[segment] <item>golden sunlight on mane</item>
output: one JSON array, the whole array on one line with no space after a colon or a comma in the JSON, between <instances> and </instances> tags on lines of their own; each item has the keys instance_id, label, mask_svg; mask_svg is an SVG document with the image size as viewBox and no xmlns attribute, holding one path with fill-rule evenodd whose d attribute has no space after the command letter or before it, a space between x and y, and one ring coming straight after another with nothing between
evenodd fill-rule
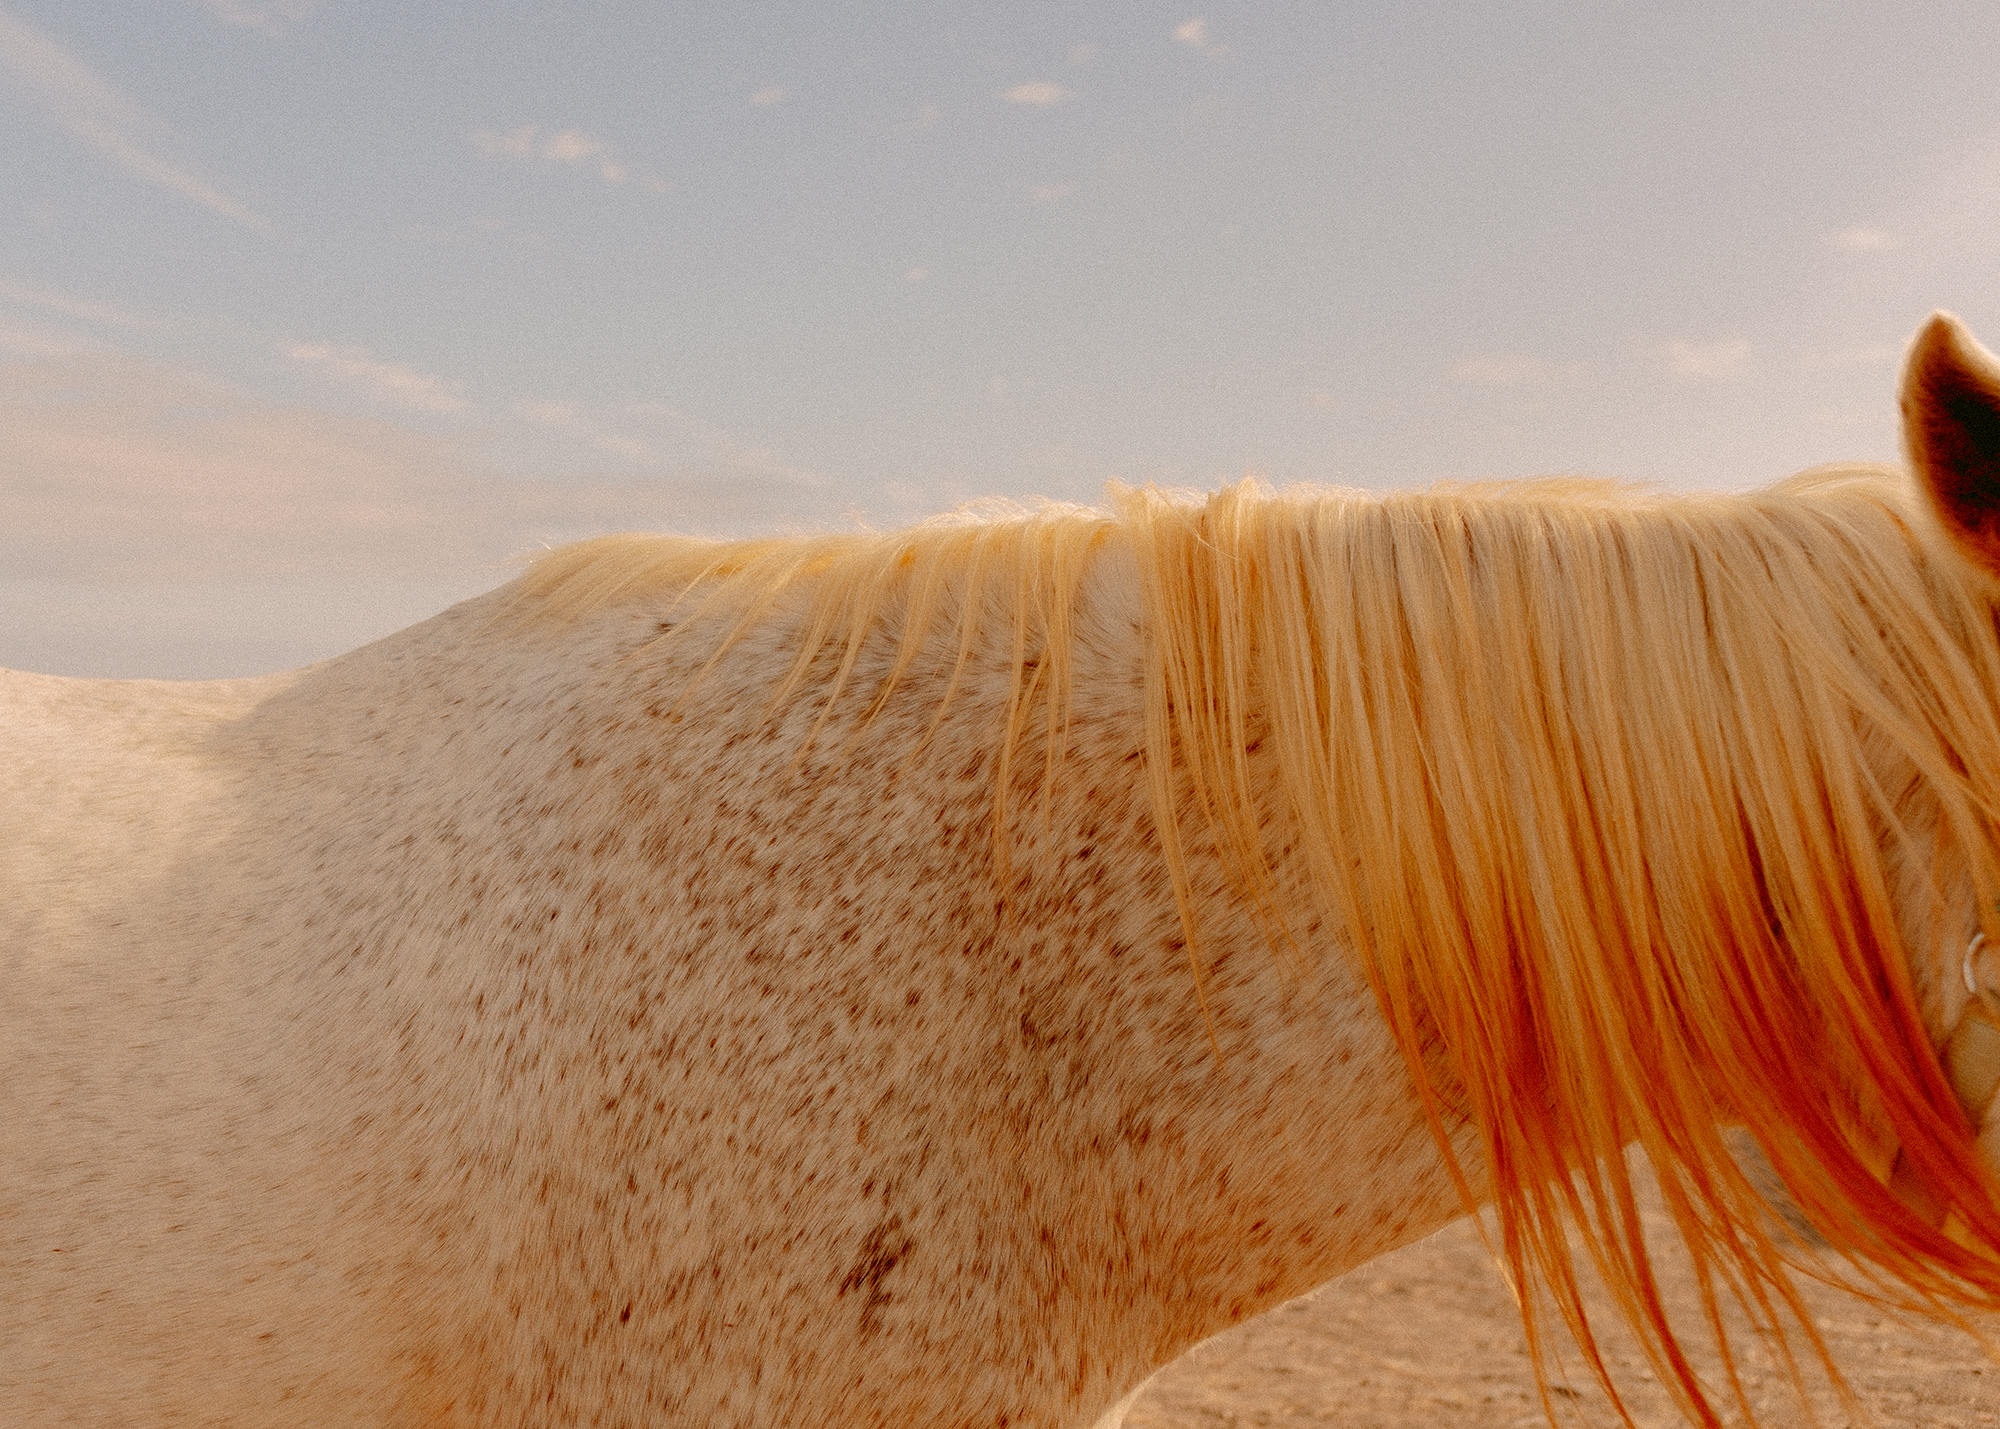
<instances>
[{"instance_id":1,"label":"golden sunlight on mane","mask_svg":"<svg viewBox=\"0 0 2000 1429\"><path fill-rule=\"evenodd\" d=\"M1487 1164L1460 1173L1468 1202L1483 1184L1499 1208L1499 1250L1519 1285L1543 1291L1604 1375L1579 1297L1569 1226L1690 1414L1717 1425L1654 1286L1623 1147L1643 1146L1701 1272L1709 1329L1723 1340L1719 1299L1736 1297L1762 1326L1794 1319L1823 1358L1756 1195L1724 1148L1723 1127L1747 1126L1818 1231L1883 1289L1941 1312L2000 1309L2000 1209L1922 1020L1905 939L1891 893L1950 869L1992 910L2000 879L1989 828L1999 808L2000 735L1990 694L2000 683L1991 603L1898 476L1852 468L1812 473L1753 496L1653 496L1570 482L1387 495L1238 485L1202 501L1148 490L1114 490L1115 513L1059 508L873 534L719 544L618 536L549 553L514 588L521 615L562 621L658 592L726 612L726 645L797 590L801 638L782 701L821 655L838 652L837 689L872 633L900 632L890 683L904 676L928 635L956 633L958 661L998 632L1015 672L1004 750L1027 740L1038 707L1050 762L1059 759L1074 611L1092 554L1109 542L1131 550L1145 591L1148 773L1160 835L1198 958L1185 841L1208 836L1280 933L1321 919L1348 932L1440 1133L1468 1117L1480 1130ZM1954 1239L1905 1208L1885 1186L1881 1147L1898 1145L1931 1195L1958 1218ZM1305 861L1318 908L1272 907L1279 851ZM1285 807L1259 807L1251 760L1276 760ZM1532 1349L1546 1348L1532 1292L1522 1297ZM1173 811L1190 799L1208 829L1181 830Z\"/></svg>"}]
</instances>

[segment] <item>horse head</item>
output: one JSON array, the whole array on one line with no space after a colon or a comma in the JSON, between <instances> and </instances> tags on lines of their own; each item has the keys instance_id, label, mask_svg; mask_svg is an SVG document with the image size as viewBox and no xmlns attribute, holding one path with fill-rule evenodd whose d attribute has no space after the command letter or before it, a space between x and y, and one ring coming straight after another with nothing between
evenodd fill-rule
<instances>
[{"instance_id":1,"label":"horse head","mask_svg":"<svg viewBox=\"0 0 2000 1429\"><path fill-rule=\"evenodd\" d=\"M1954 315L1936 312L1913 341L1900 391L1904 438L1915 479L1948 540L1975 570L2000 579L2000 363ZM1939 848L1941 867L1904 877L1906 909L1927 909L1928 916L1904 914L1913 949L1931 945L1932 958L1917 958L1913 971L1924 988L1927 1013L1953 1093L1977 1135L1981 1156L1989 1168L2000 1169L2000 1117L1994 1116L2000 1073L2000 961L1995 960L1964 858ZM1898 1153L1890 1183L1914 1211L1962 1234L1962 1229L1912 1173L1908 1158ZM1950 897L1925 899L1914 887L1927 880L1934 895L1941 883L1955 890Z\"/></svg>"}]
</instances>

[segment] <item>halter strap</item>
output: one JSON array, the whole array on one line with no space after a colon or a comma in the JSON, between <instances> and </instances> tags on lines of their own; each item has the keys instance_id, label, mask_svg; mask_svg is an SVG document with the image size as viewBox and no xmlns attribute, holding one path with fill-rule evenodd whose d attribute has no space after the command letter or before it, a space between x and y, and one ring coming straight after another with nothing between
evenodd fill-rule
<instances>
[{"instance_id":1,"label":"halter strap","mask_svg":"<svg viewBox=\"0 0 2000 1429\"><path fill-rule=\"evenodd\" d=\"M1969 999L1942 1047L1942 1063L1954 1095L1978 1135L2000 1091L2000 998L1977 977L1976 960L1987 939L1982 930L1973 934L1964 951L1961 970ZM1899 1147L1887 1185L1914 1212L1934 1226L1941 1226L1949 1236L1952 1231L1942 1208L1915 1171L1904 1151Z\"/></svg>"},{"instance_id":2,"label":"halter strap","mask_svg":"<svg viewBox=\"0 0 2000 1429\"><path fill-rule=\"evenodd\" d=\"M1969 941L1962 962L1962 976L1971 998L1944 1046L1944 1062L1954 1093L1976 1129L1981 1126L2000 1088L2000 1007L1996 1007L1996 995L1978 981L1974 960L1987 939L1981 931Z\"/></svg>"}]
</instances>

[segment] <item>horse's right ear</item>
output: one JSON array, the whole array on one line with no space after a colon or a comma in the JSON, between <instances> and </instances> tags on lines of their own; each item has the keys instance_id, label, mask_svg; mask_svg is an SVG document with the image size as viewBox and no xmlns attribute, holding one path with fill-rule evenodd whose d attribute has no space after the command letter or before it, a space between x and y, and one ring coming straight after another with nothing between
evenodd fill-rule
<instances>
[{"instance_id":1,"label":"horse's right ear","mask_svg":"<svg viewBox=\"0 0 2000 1429\"><path fill-rule=\"evenodd\" d=\"M1991 575L2000 576L2000 362L1974 339L1962 323L1950 314L1935 312L1915 340L1908 358L1900 396L1904 438L1913 467L1947 531L1969 558Z\"/></svg>"}]
</instances>

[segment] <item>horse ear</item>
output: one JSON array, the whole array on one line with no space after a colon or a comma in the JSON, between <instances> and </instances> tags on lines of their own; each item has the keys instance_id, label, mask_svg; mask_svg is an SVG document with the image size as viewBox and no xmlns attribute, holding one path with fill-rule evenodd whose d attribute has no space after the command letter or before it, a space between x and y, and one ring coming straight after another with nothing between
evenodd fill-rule
<instances>
[{"instance_id":1,"label":"horse ear","mask_svg":"<svg viewBox=\"0 0 2000 1429\"><path fill-rule=\"evenodd\" d=\"M1987 573L2000 577L2000 362L1974 339L1962 323L1950 314L1935 312L1914 341L1907 363L1900 397L1904 437L1912 464L1943 524L1960 548Z\"/></svg>"}]
</instances>

